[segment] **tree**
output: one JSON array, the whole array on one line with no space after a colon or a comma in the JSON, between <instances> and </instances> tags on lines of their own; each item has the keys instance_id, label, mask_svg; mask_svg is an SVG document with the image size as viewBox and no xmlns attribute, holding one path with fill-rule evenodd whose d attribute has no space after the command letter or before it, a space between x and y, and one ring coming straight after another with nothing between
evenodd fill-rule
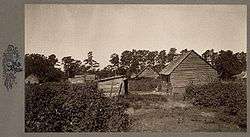
<instances>
[{"instance_id":1,"label":"tree","mask_svg":"<svg viewBox=\"0 0 250 137\"><path fill-rule=\"evenodd\" d=\"M188 52L188 51L189 50L185 49L179 52L182 54Z\"/></svg>"},{"instance_id":2,"label":"tree","mask_svg":"<svg viewBox=\"0 0 250 137\"><path fill-rule=\"evenodd\" d=\"M114 53L110 56L110 60L109 60L112 65L115 66L119 66L119 62L120 64L119 59L119 55L115 53Z\"/></svg>"},{"instance_id":3,"label":"tree","mask_svg":"<svg viewBox=\"0 0 250 137\"><path fill-rule=\"evenodd\" d=\"M64 66L64 70L66 74L67 77L71 78L75 76L75 75L80 73L82 70L81 62L82 63L80 60L76 60L71 57L72 56L66 56L68 57L64 57L62 58L62 62Z\"/></svg>"},{"instance_id":4,"label":"tree","mask_svg":"<svg viewBox=\"0 0 250 137\"><path fill-rule=\"evenodd\" d=\"M46 59L47 58L43 55L37 54L26 54L25 57L25 77L27 77L32 74L35 74L40 80L43 79L44 79L45 74L48 70L48 65Z\"/></svg>"},{"instance_id":5,"label":"tree","mask_svg":"<svg viewBox=\"0 0 250 137\"><path fill-rule=\"evenodd\" d=\"M210 50L206 50L202 55L203 58L212 65L215 66L215 60L218 56L218 54L216 51L215 53L213 49Z\"/></svg>"},{"instance_id":6,"label":"tree","mask_svg":"<svg viewBox=\"0 0 250 137\"><path fill-rule=\"evenodd\" d=\"M147 56L147 64L153 66L154 66L156 62L156 58L158 55L158 51L151 51L153 52L149 52Z\"/></svg>"},{"instance_id":7,"label":"tree","mask_svg":"<svg viewBox=\"0 0 250 137\"><path fill-rule=\"evenodd\" d=\"M160 51L156 59L156 63L157 63L154 68L155 68L156 71L159 72L164 68L165 68L166 65L165 65L167 62L167 57L166 50L161 50L163 51Z\"/></svg>"},{"instance_id":8,"label":"tree","mask_svg":"<svg viewBox=\"0 0 250 137\"><path fill-rule=\"evenodd\" d=\"M88 58L83 61L85 63L84 66L85 64L88 68L89 66L89 68L88 72L93 73L95 72L95 69L99 67L99 63L93 59L93 52L91 51L89 52L88 53Z\"/></svg>"},{"instance_id":9,"label":"tree","mask_svg":"<svg viewBox=\"0 0 250 137\"><path fill-rule=\"evenodd\" d=\"M177 49L175 48L170 48L170 50L167 56L168 62L171 62L173 60L174 56L178 55L176 53Z\"/></svg>"},{"instance_id":10,"label":"tree","mask_svg":"<svg viewBox=\"0 0 250 137\"><path fill-rule=\"evenodd\" d=\"M240 62L235 54L233 54L233 52L229 50L225 51L221 50L219 53L218 57L215 60L215 65L218 72L220 76L220 78L225 79L229 79L234 75L241 73L243 69L243 64Z\"/></svg>"},{"instance_id":11,"label":"tree","mask_svg":"<svg viewBox=\"0 0 250 137\"><path fill-rule=\"evenodd\" d=\"M237 58L242 64L242 70L245 71L246 71L247 65L247 59L246 61L247 57L246 59L247 55L247 54L243 52L237 52L235 55Z\"/></svg>"},{"instance_id":12,"label":"tree","mask_svg":"<svg viewBox=\"0 0 250 137\"><path fill-rule=\"evenodd\" d=\"M120 62L119 59L119 55L115 53L114 53L110 56L110 60L109 60L112 65L112 68L111 72L112 70L115 74L114 75L118 74L117 73L117 71L119 67Z\"/></svg>"},{"instance_id":13,"label":"tree","mask_svg":"<svg viewBox=\"0 0 250 137\"><path fill-rule=\"evenodd\" d=\"M52 66L58 65L56 64L58 61L58 59L57 59L55 54L51 54L53 55L48 56L49 65Z\"/></svg>"},{"instance_id":14,"label":"tree","mask_svg":"<svg viewBox=\"0 0 250 137\"><path fill-rule=\"evenodd\" d=\"M55 57L57 56L53 54L48 57L45 56L40 54L26 54L25 57L25 77L29 76L29 75L33 74L37 76L40 82L48 82L59 81L63 78L64 74L59 68L55 68L55 66L58 61L59 60Z\"/></svg>"},{"instance_id":15,"label":"tree","mask_svg":"<svg viewBox=\"0 0 250 137\"><path fill-rule=\"evenodd\" d=\"M131 51L125 50L127 51L122 52L120 62L121 60L120 64L121 62L121 67L125 69L126 70L130 68L133 57L133 53Z\"/></svg>"}]
</instances>

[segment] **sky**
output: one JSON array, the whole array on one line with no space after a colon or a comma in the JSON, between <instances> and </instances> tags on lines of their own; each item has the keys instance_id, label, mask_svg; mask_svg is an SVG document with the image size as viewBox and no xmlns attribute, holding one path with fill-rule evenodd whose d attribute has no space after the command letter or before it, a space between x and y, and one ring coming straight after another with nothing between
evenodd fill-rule
<instances>
[{"instance_id":1,"label":"sky","mask_svg":"<svg viewBox=\"0 0 250 137\"><path fill-rule=\"evenodd\" d=\"M190 50L192 49L198 53L201 54L208 49L214 49L215 51L224 50L231 50L235 52L246 52L247 42L247 8L243 5L166 5L120 4L110 5L64 4L25 4L25 53L37 53L47 55L55 54L58 58L60 62L64 56L71 56L75 59L82 60L86 59L88 51L93 51L93 55L95 60L100 63L100 67L102 68L109 64L110 55L113 53L121 54L124 50L140 49L156 51L166 50L168 52L171 47L177 48L177 52L186 48Z\"/></svg>"}]
</instances>

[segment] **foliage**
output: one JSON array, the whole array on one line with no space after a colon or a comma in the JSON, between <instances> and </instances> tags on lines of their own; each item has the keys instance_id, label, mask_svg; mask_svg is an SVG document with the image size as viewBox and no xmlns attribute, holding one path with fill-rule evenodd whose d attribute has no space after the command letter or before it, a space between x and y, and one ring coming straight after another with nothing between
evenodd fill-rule
<instances>
[{"instance_id":1,"label":"foliage","mask_svg":"<svg viewBox=\"0 0 250 137\"><path fill-rule=\"evenodd\" d=\"M170 48L170 50L167 56L168 57L168 61L171 62L173 59L175 55L176 57L176 50L178 49L174 48Z\"/></svg>"},{"instance_id":2,"label":"foliage","mask_svg":"<svg viewBox=\"0 0 250 137\"><path fill-rule=\"evenodd\" d=\"M81 66L82 62L80 60L76 60L71 57L72 56L66 56L68 57L63 57L62 60L64 66L64 70L66 74L67 77L71 78L75 76L75 75L80 73L84 70L82 64ZM85 71L86 73L86 70Z\"/></svg>"},{"instance_id":3,"label":"foliage","mask_svg":"<svg viewBox=\"0 0 250 137\"><path fill-rule=\"evenodd\" d=\"M221 78L226 79L230 78L234 75L241 73L243 69L243 65L238 59L235 54L234 55L232 51L220 51L220 53L218 57L217 57L215 61L215 65L219 74L220 74Z\"/></svg>"},{"instance_id":4,"label":"foliage","mask_svg":"<svg viewBox=\"0 0 250 137\"><path fill-rule=\"evenodd\" d=\"M128 116L124 113L126 108L126 104L123 104L119 99L115 98L106 98L103 94L96 90L96 84L86 85L75 85L63 83L45 83L47 84L31 85L26 85L25 100L25 131L28 132L82 132L80 131L91 132L126 131L129 126Z\"/></svg>"},{"instance_id":5,"label":"foliage","mask_svg":"<svg viewBox=\"0 0 250 137\"><path fill-rule=\"evenodd\" d=\"M31 74L33 74L37 76L39 78L40 82L48 82L59 81L64 77L64 73L58 68L54 67L57 65L58 60L54 54L53 54L48 57L45 56L40 54L26 54L25 57L25 77L27 77Z\"/></svg>"},{"instance_id":6,"label":"foliage","mask_svg":"<svg viewBox=\"0 0 250 137\"><path fill-rule=\"evenodd\" d=\"M89 52L88 53L88 58L83 61L85 64L83 65L85 65L90 69L88 70L90 73L94 73L97 67L98 68L99 67L99 63L93 59L93 52L91 51Z\"/></svg>"},{"instance_id":7,"label":"foliage","mask_svg":"<svg viewBox=\"0 0 250 137\"><path fill-rule=\"evenodd\" d=\"M202 55L202 57L213 65L217 70L219 74L221 79L231 79L233 75L235 75L241 73L241 72L246 70L246 65L247 67L246 60L246 53L242 52L233 53L232 51L228 50L226 51L222 50L218 52L214 52L214 50L213 49L205 51Z\"/></svg>"},{"instance_id":8,"label":"foliage","mask_svg":"<svg viewBox=\"0 0 250 137\"><path fill-rule=\"evenodd\" d=\"M186 92L186 96L185 94L186 99L190 99L194 105L207 107L216 109L220 114L218 115L219 119L236 124L240 127L244 129L246 129L247 121L247 96L246 83L244 82L218 82L214 83L210 83L203 85L191 85L187 87Z\"/></svg>"},{"instance_id":9,"label":"foliage","mask_svg":"<svg viewBox=\"0 0 250 137\"><path fill-rule=\"evenodd\" d=\"M109 60L112 65L115 66L119 66L119 62L120 64L119 59L119 55L115 53L114 53L110 56L110 60Z\"/></svg>"}]
</instances>

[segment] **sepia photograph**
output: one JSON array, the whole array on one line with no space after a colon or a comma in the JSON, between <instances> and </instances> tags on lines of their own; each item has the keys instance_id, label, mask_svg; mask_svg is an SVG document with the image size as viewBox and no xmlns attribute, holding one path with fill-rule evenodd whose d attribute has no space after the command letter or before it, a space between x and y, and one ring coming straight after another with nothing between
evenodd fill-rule
<instances>
[{"instance_id":1,"label":"sepia photograph","mask_svg":"<svg viewBox=\"0 0 250 137\"><path fill-rule=\"evenodd\" d=\"M247 5L215 5L135 4L25 4L25 64L24 68L25 72L25 132L167 132L179 132L183 133L198 132L247 132Z\"/></svg>"}]
</instances>

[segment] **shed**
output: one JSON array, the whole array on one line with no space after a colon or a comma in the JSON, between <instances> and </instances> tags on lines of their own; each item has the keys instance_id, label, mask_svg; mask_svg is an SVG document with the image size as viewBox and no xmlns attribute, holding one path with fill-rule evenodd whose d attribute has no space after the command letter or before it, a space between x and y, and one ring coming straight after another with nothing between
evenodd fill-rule
<instances>
[{"instance_id":1,"label":"shed","mask_svg":"<svg viewBox=\"0 0 250 137\"><path fill-rule=\"evenodd\" d=\"M128 82L129 90L133 92L149 92L156 91L158 86L160 82L159 75L151 66L147 66L140 72L130 79L129 80Z\"/></svg>"},{"instance_id":2,"label":"shed","mask_svg":"<svg viewBox=\"0 0 250 137\"><path fill-rule=\"evenodd\" d=\"M38 84L39 82L39 81L38 77L33 74L29 75L25 80L25 84Z\"/></svg>"},{"instance_id":3,"label":"shed","mask_svg":"<svg viewBox=\"0 0 250 137\"><path fill-rule=\"evenodd\" d=\"M172 89L171 93L181 93L185 92L185 87L190 84L204 84L218 79L218 75L216 69L210 64L205 60L197 53L193 50L189 50L191 51L185 52L178 57L167 65L160 73L161 77L163 77L165 81L171 85Z\"/></svg>"},{"instance_id":4,"label":"shed","mask_svg":"<svg viewBox=\"0 0 250 137\"><path fill-rule=\"evenodd\" d=\"M128 87L127 78L124 77L126 76L112 76L114 77L110 77L98 80L98 89L103 91L104 94L108 96L124 95L128 93L128 89L127 89Z\"/></svg>"},{"instance_id":5,"label":"shed","mask_svg":"<svg viewBox=\"0 0 250 137\"><path fill-rule=\"evenodd\" d=\"M155 79L160 75L150 66L145 67L141 72L140 71L137 75L136 74L134 78L155 78Z\"/></svg>"}]
</instances>

